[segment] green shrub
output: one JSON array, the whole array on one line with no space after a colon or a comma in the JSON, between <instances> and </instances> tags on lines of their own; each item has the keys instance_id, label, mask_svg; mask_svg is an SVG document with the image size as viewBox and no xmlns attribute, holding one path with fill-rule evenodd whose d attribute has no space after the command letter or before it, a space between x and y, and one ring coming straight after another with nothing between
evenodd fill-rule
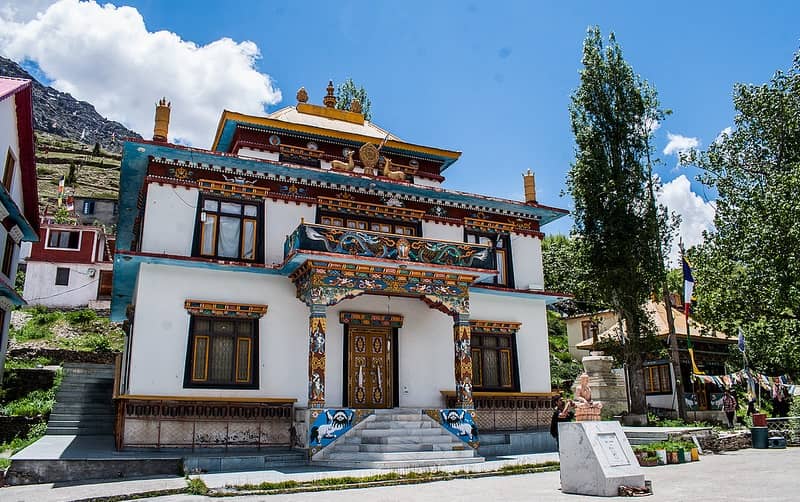
<instances>
[{"instance_id":1,"label":"green shrub","mask_svg":"<svg viewBox=\"0 0 800 502\"><path fill-rule=\"evenodd\" d=\"M10 358L5 361L5 371L24 368L35 368L41 366L47 366L53 364L53 361L48 358L42 356L31 359L22 359Z\"/></svg>"},{"instance_id":2,"label":"green shrub","mask_svg":"<svg viewBox=\"0 0 800 502\"><path fill-rule=\"evenodd\" d=\"M207 486L201 478L188 478L187 481L187 493L194 495L206 495L209 490Z\"/></svg>"},{"instance_id":3,"label":"green shrub","mask_svg":"<svg viewBox=\"0 0 800 502\"><path fill-rule=\"evenodd\" d=\"M38 325L29 321L20 329L9 329L9 337L21 342L23 341L47 339L52 338L52 332L49 326L44 326Z\"/></svg>"},{"instance_id":4,"label":"green shrub","mask_svg":"<svg viewBox=\"0 0 800 502\"><path fill-rule=\"evenodd\" d=\"M75 325L84 326L89 324L93 322L98 319L97 313L93 310L89 309L85 309L79 311L69 312L65 314L65 318L71 325Z\"/></svg>"},{"instance_id":5,"label":"green shrub","mask_svg":"<svg viewBox=\"0 0 800 502\"><path fill-rule=\"evenodd\" d=\"M31 392L26 396L11 402L2 407L3 414L13 416L25 416L30 417L43 416L50 413L55 403L55 393L53 389L48 390L35 390Z\"/></svg>"}]
</instances>

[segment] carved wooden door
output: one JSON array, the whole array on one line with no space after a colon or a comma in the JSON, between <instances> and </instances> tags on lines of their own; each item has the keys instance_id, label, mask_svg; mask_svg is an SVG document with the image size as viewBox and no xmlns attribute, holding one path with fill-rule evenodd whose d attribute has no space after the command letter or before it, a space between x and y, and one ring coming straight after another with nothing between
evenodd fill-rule
<instances>
[{"instance_id":1,"label":"carved wooden door","mask_svg":"<svg viewBox=\"0 0 800 502\"><path fill-rule=\"evenodd\" d=\"M393 404L393 374L391 345L392 333L391 328L359 327L351 327L349 331L348 364L348 406L355 408L391 408Z\"/></svg>"}]
</instances>

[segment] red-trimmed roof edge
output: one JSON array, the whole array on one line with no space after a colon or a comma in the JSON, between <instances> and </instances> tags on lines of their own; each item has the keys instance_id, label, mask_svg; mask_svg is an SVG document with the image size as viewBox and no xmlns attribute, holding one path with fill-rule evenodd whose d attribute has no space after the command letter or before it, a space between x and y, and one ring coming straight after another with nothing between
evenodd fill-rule
<instances>
[{"instance_id":1,"label":"red-trimmed roof edge","mask_svg":"<svg viewBox=\"0 0 800 502\"><path fill-rule=\"evenodd\" d=\"M33 127L33 115L32 84L30 80L22 79L13 79L24 81L21 85L11 91L15 96L18 141L19 145L19 162L22 175L22 184L24 208L25 215L34 230L39 233L39 221L38 192L36 176L35 153L35 141ZM3 95L0 99L7 97Z\"/></svg>"}]
</instances>

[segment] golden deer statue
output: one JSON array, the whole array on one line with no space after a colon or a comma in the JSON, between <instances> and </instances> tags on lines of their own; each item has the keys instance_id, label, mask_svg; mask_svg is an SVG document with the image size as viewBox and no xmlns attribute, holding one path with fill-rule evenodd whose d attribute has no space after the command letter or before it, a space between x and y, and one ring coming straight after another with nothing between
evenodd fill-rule
<instances>
[{"instance_id":1,"label":"golden deer statue","mask_svg":"<svg viewBox=\"0 0 800 502\"><path fill-rule=\"evenodd\" d=\"M393 180L397 180L406 181L406 175L404 171L391 171L391 159L384 156L385 160L383 170L383 175Z\"/></svg>"},{"instance_id":2,"label":"golden deer statue","mask_svg":"<svg viewBox=\"0 0 800 502\"><path fill-rule=\"evenodd\" d=\"M331 168L346 171L353 171L355 166L353 158L354 152L349 152L347 156L347 162L343 162L338 160L331 161Z\"/></svg>"}]
</instances>

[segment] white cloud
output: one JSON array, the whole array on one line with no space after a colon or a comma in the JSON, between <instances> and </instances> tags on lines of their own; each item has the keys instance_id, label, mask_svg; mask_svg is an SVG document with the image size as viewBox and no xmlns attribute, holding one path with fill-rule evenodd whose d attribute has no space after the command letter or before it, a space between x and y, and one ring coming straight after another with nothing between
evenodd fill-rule
<instances>
[{"instance_id":1,"label":"white cloud","mask_svg":"<svg viewBox=\"0 0 800 502\"><path fill-rule=\"evenodd\" d=\"M260 56L259 48L251 41L238 42L225 38L200 46L169 31L149 32L137 8L100 5L93 1L62 0L52 5L34 19L22 22L0 16L0 52L17 61L28 59L35 61L56 88L93 104L102 115L121 122L148 139L152 134L155 101L164 96L173 103L169 137L198 146L210 146L222 110L227 109L252 114L262 114L266 105L280 102L281 94L269 76L258 71L254 64Z\"/></svg>"},{"instance_id":2,"label":"white cloud","mask_svg":"<svg viewBox=\"0 0 800 502\"><path fill-rule=\"evenodd\" d=\"M685 152L694 148L696 148L700 145L698 138L694 137L686 137L679 134L673 134L668 132L667 135L669 141L662 152L666 155L670 155Z\"/></svg>"},{"instance_id":3,"label":"white cloud","mask_svg":"<svg viewBox=\"0 0 800 502\"><path fill-rule=\"evenodd\" d=\"M38 14L45 11L51 5L56 2L54 0L7 0L4 5L0 8L0 18L22 22L31 20Z\"/></svg>"},{"instance_id":4,"label":"white cloud","mask_svg":"<svg viewBox=\"0 0 800 502\"><path fill-rule=\"evenodd\" d=\"M722 141L726 136L728 137L732 135L733 129L730 125L722 130L716 138L715 137L714 143L718 143Z\"/></svg>"},{"instance_id":5,"label":"white cloud","mask_svg":"<svg viewBox=\"0 0 800 502\"><path fill-rule=\"evenodd\" d=\"M667 207L669 211L679 214L681 218L680 227L669 256L670 266L677 266L679 258L678 237L680 237L687 248L703 242L702 232L712 230L715 211L713 203L704 201L700 196L691 191L691 185L689 179L683 174L664 185L658 196L658 201Z\"/></svg>"}]
</instances>

